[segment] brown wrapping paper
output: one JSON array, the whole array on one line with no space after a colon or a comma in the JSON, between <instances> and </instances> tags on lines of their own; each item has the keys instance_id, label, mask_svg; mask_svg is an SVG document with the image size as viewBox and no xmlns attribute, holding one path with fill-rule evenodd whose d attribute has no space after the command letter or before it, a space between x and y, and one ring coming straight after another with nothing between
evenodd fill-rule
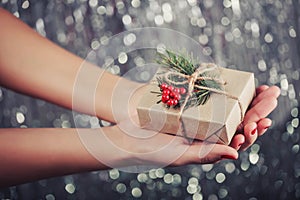
<instances>
[{"instance_id":1,"label":"brown wrapping paper","mask_svg":"<svg viewBox=\"0 0 300 200\"><path fill-rule=\"evenodd\" d=\"M203 105L186 109L182 114L181 118L185 131L183 131L179 118L179 109L167 108L162 103L156 104L161 99L155 93L151 93L151 91L155 91L159 92L159 87L155 84L148 84L148 90L139 103L137 110L141 127L148 129L166 133L181 135L189 138L203 140L225 144L229 144L238 126L241 122L241 110L243 115L251 102L255 94L255 90L254 77L253 73L246 72L223 68L220 67L220 78L226 82L224 88L227 93L239 99L240 100L236 100L221 94L212 93L210 99Z\"/></svg>"}]
</instances>

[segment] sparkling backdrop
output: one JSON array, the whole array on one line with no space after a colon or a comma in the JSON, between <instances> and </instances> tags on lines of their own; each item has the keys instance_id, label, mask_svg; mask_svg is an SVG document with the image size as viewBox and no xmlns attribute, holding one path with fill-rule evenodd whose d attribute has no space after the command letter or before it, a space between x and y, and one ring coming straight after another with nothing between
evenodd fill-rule
<instances>
[{"instance_id":1,"label":"sparkling backdrop","mask_svg":"<svg viewBox=\"0 0 300 200\"><path fill-rule=\"evenodd\" d=\"M0 190L0 199L44 199L48 200L61 199L190 199L252 199L300 199L299 105L299 74L300 20L299 16L300 4L298 0L252 0L204 0L199 2L195 0L159 1L151 0L147 1L133 0L122 1L72 0L34 1L0 0L0 6L8 10L33 28L39 33L66 49L84 58L90 49L96 49L111 36L125 30L129 30L133 28L153 26L170 28L184 33L193 38L205 47L206 54L212 57L218 65L255 72L256 84L278 85L281 89L278 108L271 115L274 124L267 133L245 152L241 152L238 161L223 161L214 165L192 165L174 168L154 169L147 173L133 174L121 172L117 169L73 175L43 180ZM84 127L97 127L99 123L97 118L80 114L73 119L72 112L44 101L30 98L0 87L0 127L73 127L76 120ZM144 62L143 54L134 57L123 54L118 56L118 62L110 67L109 71L116 74L122 74L128 70L131 62L137 65ZM125 45L129 45L135 41L135 35L128 35L123 41ZM100 120L100 125L105 126L106 122Z\"/></svg>"}]
</instances>

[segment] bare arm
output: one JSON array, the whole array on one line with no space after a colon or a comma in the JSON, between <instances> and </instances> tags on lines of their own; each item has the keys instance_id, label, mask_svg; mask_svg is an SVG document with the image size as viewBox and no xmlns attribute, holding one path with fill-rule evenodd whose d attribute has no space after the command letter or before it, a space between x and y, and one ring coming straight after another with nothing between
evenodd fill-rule
<instances>
[{"instance_id":1,"label":"bare arm","mask_svg":"<svg viewBox=\"0 0 300 200\"><path fill-rule=\"evenodd\" d=\"M0 27L2 27L0 33L0 42L1 46L0 51L0 84L8 88L58 104L67 108L72 108L72 99L76 98L76 102L75 109L88 114L96 115L100 118L114 122L111 110L111 100L114 84L118 81L120 77L112 75L97 67L87 63L81 68L84 60L63 49L41 36L8 12L0 8ZM93 89L98 85L94 99L86 98ZM75 85L81 86L76 88L75 97L73 91ZM93 101L102 102L97 104L95 110ZM127 87L135 84L129 81ZM80 73L80 78L76 79Z\"/></svg>"},{"instance_id":2,"label":"bare arm","mask_svg":"<svg viewBox=\"0 0 300 200\"><path fill-rule=\"evenodd\" d=\"M0 134L0 156L1 160L0 171L0 187L14 185L39 179L79 172L107 168L91 156L82 145L79 139L75 129L56 129L54 132L53 129L13 129L1 129ZM87 132L92 132L92 130L87 130Z\"/></svg>"}]
</instances>

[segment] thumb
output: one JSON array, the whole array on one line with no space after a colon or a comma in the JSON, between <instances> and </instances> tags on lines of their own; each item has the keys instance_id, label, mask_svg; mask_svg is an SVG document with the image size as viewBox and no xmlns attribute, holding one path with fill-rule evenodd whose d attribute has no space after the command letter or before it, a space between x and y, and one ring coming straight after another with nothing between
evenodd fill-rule
<instances>
[{"instance_id":1,"label":"thumb","mask_svg":"<svg viewBox=\"0 0 300 200\"><path fill-rule=\"evenodd\" d=\"M238 157L238 152L233 148L232 147L221 144L206 144L206 146L205 148L201 148L200 151L199 155L201 160L202 160L202 163L213 163L223 159L232 159L236 160Z\"/></svg>"},{"instance_id":2,"label":"thumb","mask_svg":"<svg viewBox=\"0 0 300 200\"><path fill-rule=\"evenodd\" d=\"M221 144L215 144L204 142L196 142L198 143L194 143L191 145L180 159L180 163L189 164L208 164L217 162L224 159L232 159L236 160L238 157L238 152L233 148L232 147Z\"/></svg>"}]
</instances>

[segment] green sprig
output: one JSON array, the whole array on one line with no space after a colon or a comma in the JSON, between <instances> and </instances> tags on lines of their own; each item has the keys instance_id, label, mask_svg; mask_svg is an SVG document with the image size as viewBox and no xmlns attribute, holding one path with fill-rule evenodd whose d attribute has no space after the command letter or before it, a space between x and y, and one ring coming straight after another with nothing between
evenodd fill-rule
<instances>
[{"instance_id":1,"label":"green sprig","mask_svg":"<svg viewBox=\"0 0 300 200\"><path fill-rule=\"evenodd\" d=\"M159 60L157 58L156 62L166 69L181 73L187 75L192 75L198 67L198 64L195 64L192 56L186 55L178 54L170 50L165 50L165 53L158 53ZM208 90L194 88L193 94L189 99L184 109L195 106L204 105L209 99L212 92ZM195 85L218 89L222 89L222 88L219 82L213 79L211 80L196 80ZM165 80L163 76L157 77L158 87L164 82L175 87L183 87L188 89L188 84L174 85ZM170 75L170 80L177 82L181 82L184 78L180 77L176 75ZM198 76L216 78L210 74L205 73ZM179 105L176 107L180 107L180 104L183 104L185 97L184 97L179 101Z\"/></svg>"}]
</instances>

